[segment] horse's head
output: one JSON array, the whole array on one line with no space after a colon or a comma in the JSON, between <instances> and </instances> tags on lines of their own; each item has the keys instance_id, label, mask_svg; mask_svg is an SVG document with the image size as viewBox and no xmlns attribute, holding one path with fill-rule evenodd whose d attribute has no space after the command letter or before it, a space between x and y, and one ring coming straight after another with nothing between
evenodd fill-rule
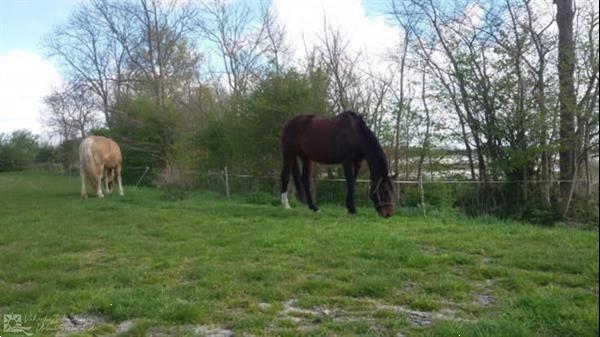
<instances>
[{"instance_id":1,"label":"horse's head","mask_svg":"<svg viewBox=\"0 0 600 337\"><path fill-rule=\"evenodd\" d=\"M370 193L370 197L374 204L377 211L380 216L387 218L393 215L395 211L395 204L394 195L393 184L389 176L383 176L377 180L375 184L371 186Z\"/></svg>"}]
</instances>

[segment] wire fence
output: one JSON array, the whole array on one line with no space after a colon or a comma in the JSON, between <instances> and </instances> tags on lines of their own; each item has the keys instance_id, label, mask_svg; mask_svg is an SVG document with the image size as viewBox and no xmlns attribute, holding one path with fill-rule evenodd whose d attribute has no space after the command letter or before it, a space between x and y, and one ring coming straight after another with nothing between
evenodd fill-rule
<instances>
[{"instance_id":1,"label":"wire fence","mask_svg":"<svg viewBox=\"0 0 600 337\"><path fill-rule=\"evenodd\" d=\"M530 204L540 203L541 188L548 188L553 191L552 195L557 195L560 183L572 181L556 180L547 181L537 180L496 180L490 181L468 180L456 180L423 178L419 180L393 179L398 206L417 209L425 214L429 209L452 208L459 208L474 215L490 214L502 210L506 212L522 212ZM232 172L226 167L218 171L189 170L177 168L166 169L145 167L123 167L124 184L135 186L147 185L158 186L166 189L177 188L215 191L226 196L240 196L248 198L254 202L267 203L279 203L280 175L261 175ZM345 204L346 188L346 180L342 178L317 175L313 180L313 193L318 203L333 203L341 205ZM577 193L588 195L598 206L598 181L576 180L575 184ZM359 178L356 182L356 202L360 205L369 205L370 180ZM79 172L71 168L68 173L72 177L79 177ZM291 180L288 188L294 195L294 185Z\"/></svg>"}]
</instances>

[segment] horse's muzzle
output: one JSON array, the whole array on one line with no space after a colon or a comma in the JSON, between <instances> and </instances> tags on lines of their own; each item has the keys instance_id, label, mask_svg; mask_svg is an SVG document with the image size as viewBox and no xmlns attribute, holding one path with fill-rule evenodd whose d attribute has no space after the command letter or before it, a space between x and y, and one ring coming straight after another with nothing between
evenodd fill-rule
<instances>
[{"instance_id":1,"label":"horse's muzzle","mask_svg":"<svg viewBox=\"0 0 600 337\"><path fill-rule=\"evenodd\" d=\"M385 218L389 218L390 217L394 214L395 210L395 208L393 204L388 204L390 205L384 205L377 207L377 211L380 216Z\"/></svg>"}]
</instances>

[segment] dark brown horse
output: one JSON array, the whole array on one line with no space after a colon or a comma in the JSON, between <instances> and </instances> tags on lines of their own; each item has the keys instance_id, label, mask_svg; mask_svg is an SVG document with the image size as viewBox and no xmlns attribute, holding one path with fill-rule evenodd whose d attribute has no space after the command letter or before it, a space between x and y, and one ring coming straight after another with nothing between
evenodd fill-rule
<instances>
[{"instance_id":1,"label":"dark brown horse","mask_svg":"<svg viewBox=\"0 0 600 337\"><path fill-rule=\"evenodd\" d=\"M310 209L318 211L312 196L310 187L312 163L316 162L326 164L343 164L347 188L346 204L348 212L352 214L356 212L354 201L355 184L361 161L365 159L369 167L371 183L370 196L379 215L389 218L394 212L394 200L393 185L389 176L387 160L384 152L374 134L367 126L362 118L354 112L346 111L332 118L325 118L314 115L302 115L294 117L287 121L282 130L281 140L283 159L283 168L281 174L281 196L284 207L289 208L287 193L290 173L294 176L294 182L300 199L307 202ZM301 179L297 160L298 156L302 162L303 171Z\"/></svg>"}]
</instances>

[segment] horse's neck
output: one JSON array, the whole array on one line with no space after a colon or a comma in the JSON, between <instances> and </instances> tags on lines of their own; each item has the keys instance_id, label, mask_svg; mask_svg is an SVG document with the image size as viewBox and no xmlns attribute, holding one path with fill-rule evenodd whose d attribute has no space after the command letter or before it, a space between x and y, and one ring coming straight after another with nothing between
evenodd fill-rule
<instances>
[{"instance_id":1,"label":"horse's neck","mask_svg":"<svg viewBox=\"0 0 600 337\"><path fill-rule=\"evenodd\" d=\"M378 156L372 151L365 151L365 158L367 162L370 173L370 177L372 181L378 180L382 177L388 175L386 168L388 164L382 161L386 159Z\"/></svg>"}]
</instances>

